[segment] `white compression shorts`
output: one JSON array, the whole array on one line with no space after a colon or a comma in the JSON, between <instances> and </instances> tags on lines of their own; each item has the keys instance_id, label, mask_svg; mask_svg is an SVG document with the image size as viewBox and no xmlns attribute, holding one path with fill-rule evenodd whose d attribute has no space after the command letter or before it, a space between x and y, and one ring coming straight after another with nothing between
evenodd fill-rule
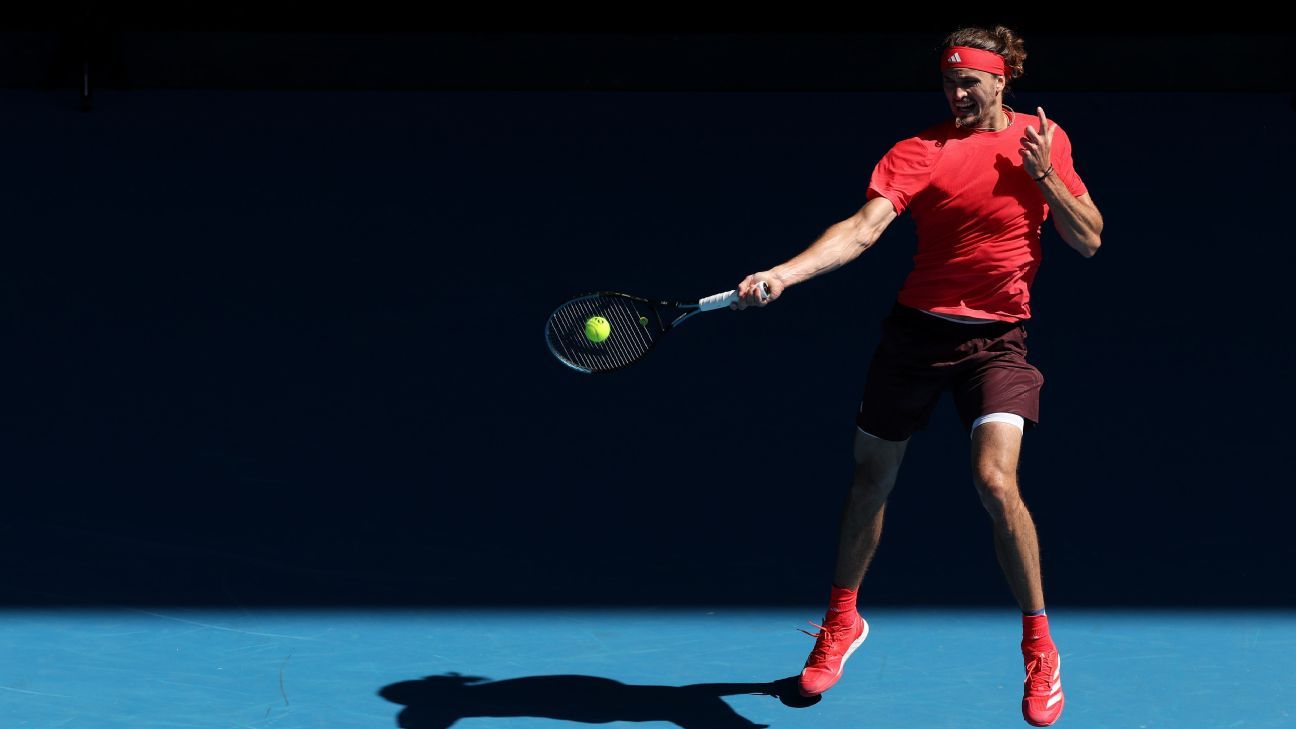
<instances>
[{"instance_id":1,"label":"white compression shorts","mask_svg":"<svg viewBox=\"0 0 1296 729\"><path fill-rule=\"evenodd\" d=\"M973 422L971 430L973 431L982 424L990 422L1000 422L1012 425L1024 432L1024 428L1025 422L1022 416L1010 413L997 412L985 415L978 418ZM861 433L870 437L877 438L879 437L862 429L857 426L857 430Z\"/></svg>"},{"instance_id":2,"label":"white compression shorts","mask_svg":"<svg viewBox=\"0 0 1296 729\"><path fill-rule=\"evenodd\" d=\"M1024 432L1024 426L1025 422L1022 416L1010 413L997 412L984 415L974 420L971 429L973 431L982 424L990 422L998 422L1010 424Z\"/></svg>"}]
</instances>

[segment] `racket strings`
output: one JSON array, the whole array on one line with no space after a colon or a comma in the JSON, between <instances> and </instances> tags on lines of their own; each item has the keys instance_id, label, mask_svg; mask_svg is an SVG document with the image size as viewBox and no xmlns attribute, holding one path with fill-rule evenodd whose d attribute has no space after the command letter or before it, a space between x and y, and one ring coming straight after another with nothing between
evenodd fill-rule
<instances>
[{"instance_id":1,"label":"racket strings","mask_svg":"<svg viewBox=\"0 0 1296 729\"><path fill-rule=\"evenodd\" d=\"M656 315L649 306L631 299L601 295L592 295L569 301L551 315L547 329L549 345L554 354L569 365L592 371L607 371L626 366L647 354L655 342ZM610 334L601 342L591 341L586 334L586 322L595 315L604 318L610 324Z\"/></svg>"}]
</instances>

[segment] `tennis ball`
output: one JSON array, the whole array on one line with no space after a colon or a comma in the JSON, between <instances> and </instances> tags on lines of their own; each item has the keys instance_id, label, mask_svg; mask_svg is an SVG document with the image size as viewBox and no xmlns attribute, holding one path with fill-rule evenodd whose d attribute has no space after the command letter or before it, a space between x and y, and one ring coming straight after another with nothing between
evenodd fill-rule
<instances>
[{"instance_id":1,"label":"tennis ball","mask_svg":"<svg viewBox=\"0 0 1296 729\"><path fill-rule=\"evenodd\" d=\"M599 316L594 316L586 320L585 327L585 333L587 338L591 341L597 343L602 342L607 339L610 335L611 330L609 322L604 318Z\"/></svg>"}]
</instances>

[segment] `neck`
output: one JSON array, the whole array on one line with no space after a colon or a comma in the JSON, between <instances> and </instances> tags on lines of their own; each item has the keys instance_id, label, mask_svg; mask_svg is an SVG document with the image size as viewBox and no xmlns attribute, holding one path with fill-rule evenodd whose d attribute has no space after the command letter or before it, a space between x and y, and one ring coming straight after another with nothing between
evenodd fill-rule
<instances>
[{"instance_id":1,"label":"neck","mask_svg":"<svg viewBox=\"0 0 1296 729\"><path fill-rule=\"evenodd\" d=\"M989 115L993 121L987 124L986 123L978 124L974 129L990 131L999 131L1008 127L1010 123L1010 119L1002 106L996 106Z\"/></svg>"},{"instance_id":2,"label":"neck","mask_svg":"<svg viewBox=\"0 0 1296 729\"><path fill-rule=\"evenodd\" d=\"M986 114L986 118L994 121L979 120L962 128L980 131L1000 131L1011 125L1013 110L1005 105L1000 104ZM962 127L959 123L956 118L955 125Z\"/></svg>"}]
</instances>

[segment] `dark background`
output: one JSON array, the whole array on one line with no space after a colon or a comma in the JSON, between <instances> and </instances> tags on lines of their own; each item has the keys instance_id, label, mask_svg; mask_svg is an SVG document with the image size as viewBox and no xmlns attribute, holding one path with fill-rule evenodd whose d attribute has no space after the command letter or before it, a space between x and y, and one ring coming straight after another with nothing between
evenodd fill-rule
<instances>
[{"instance_id":1,"label":"dark background","mask_svg":"<svg viewBox=\"0 0 1296 729\"><path fill-rule=\"evenodd\" d=\"M9 604L789 604L821 601L827 591L858 396L879 323L908 271L915 241L907 215L853 265L794 289L770 309L701 315L638 366L609 376L583 377L557 364L540 339L546 315L571 294L597 288L695 300L794 255L863 202L869 171L891 144L943 117L934 50L956 24L891 23L889 31L463 27L403 24L395 14L299 23L232 12L217 18L106 15L95 3L80 3L76 23L38 18L0 31L0 124L5 138L0 323L4 344L0 596ZM1040 529L1050 605L1296 605L1291 528L1292 291L1293 35L1259 27L1058 25L1015 17L1032 57L1007 103L1023 113L1040 106L1072 136L1078 169L1105 216L1104 248L1091 260L1073 253L1047 222L1029 346L1046 379L1042 421L1025 442L1020 481ZM968 473L967 439L948 400L910 447L864 598L870 603L1011 604Z\"/></svg>"}]
</instances>

